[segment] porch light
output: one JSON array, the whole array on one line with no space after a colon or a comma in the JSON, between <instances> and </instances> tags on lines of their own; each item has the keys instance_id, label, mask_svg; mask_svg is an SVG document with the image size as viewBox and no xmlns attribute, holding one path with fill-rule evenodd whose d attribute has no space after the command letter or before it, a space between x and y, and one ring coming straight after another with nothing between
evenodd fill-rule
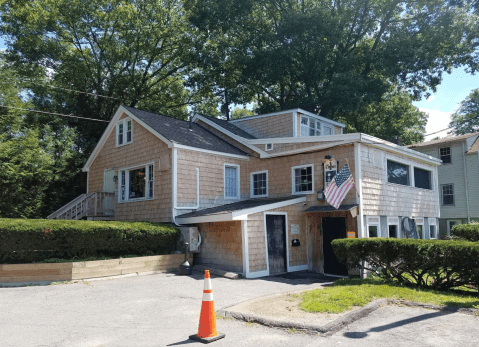
<instances>
[{"instance_id":1,"label":"porch light","mask_svg":"<svg viewBox=\"0 0 479 347\"><path fill-rule=\"evenodd\" d=\"M322 190L318 190L317 193L317 200L320 201L324 200L325 199L324 196L324 191Z\"/></svg>"},{"instance_id":2,"label":"porch light","mask_svg":"<svg viewBox=\"0 0 479 347\"><path fill-rule=\"evenodd\" d=\"M118 181L118 176L116 175L114 177L113 175L113 180L116 184Z\"/></svg>"}]
</instances>

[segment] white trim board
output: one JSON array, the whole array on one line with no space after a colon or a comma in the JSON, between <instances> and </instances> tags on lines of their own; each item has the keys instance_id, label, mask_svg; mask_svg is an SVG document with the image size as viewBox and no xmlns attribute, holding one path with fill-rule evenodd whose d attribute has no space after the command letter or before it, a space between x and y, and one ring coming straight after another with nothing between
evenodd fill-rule
<instances>
[{"instance_id":1,"label":"white trim board","mask_svg":"<svg viewBox=\"0 0 479 347\"><path fill-rule=\"evenodd\" d=\"M246 142L253 145L271 143L275 144L284 143L297 143L320 142L327 142L346 141L351 140L360 141L360 133L352 133L350 134L343 134L314 136L300 137L291 137L275 138L253 139L246 139Z\"/></svg>"},{"instance_id":2,"label":"white trim board","mask_svg":"<svg viewBox=\"0 0 479 347\"><path fill-rule=\"evenodd\" d=\"M269 270L261 270L263 271L251 272L247 275L247 278L256 278L269 276Z\"/></svg>"},{"instance_id":3,"label":"white trim board","mask_svg":"<svg viewBox=\"0 0 479 347\"><path fill-rule=\"evenodd\" d=\"M233 154L203 149L174 143L171 147L176 148L188 150L205 153L210 154L227 157L230 157L243 160L249 160L249 156Z\"/></svg>"}]
</instances>

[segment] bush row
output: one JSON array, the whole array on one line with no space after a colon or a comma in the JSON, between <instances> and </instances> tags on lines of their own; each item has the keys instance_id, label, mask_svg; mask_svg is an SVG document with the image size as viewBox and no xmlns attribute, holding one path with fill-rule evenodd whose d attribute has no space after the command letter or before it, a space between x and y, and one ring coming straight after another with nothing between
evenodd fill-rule
<instances>
[{"instance_id":1,"label":"bush row","mask_svg":"<svg viewBox=\"0 0 479 347\"><path fill-rule=\"evenodd\" d=\"M464 285L475 285L479 283L479 243L463 241L423 240L383 238L367 238L365 239L338 239L333 241L332 246L337 257L351 268L361 268L364 259L366 263L364 268L387 280L396 280L402 284L414 285L425 288L427 287L439 290L443 290Z\"/></svg>"},{"instance_id":2,"label":"bush row","mask_svg":"<svg viewBox=\"0 0 479 347\"><path fill-rule=\"evenodd\" d=\"M130 254L140 255L157 254L167 254L174 251L180 235L180 230L172 225L141 222L81 221L59 220L52 220L0 219L0 263L14 263L39 261L53 257L64 258L84 257L101 255L112 256L118 256Z\"/></svg>"},{"instance_id":3,"label":"bush row","mask_svg":"<svg viewBox=\"0 0 479 347\"><path fill-rule=\"evenodd\" d=\"M478 242L479 240L479 223L471 223L469 224L464 224L456 225L452 228L451 232L451 236L455 237L456 238L462 239L473 242Z\"/></svg>"}]
</instances>

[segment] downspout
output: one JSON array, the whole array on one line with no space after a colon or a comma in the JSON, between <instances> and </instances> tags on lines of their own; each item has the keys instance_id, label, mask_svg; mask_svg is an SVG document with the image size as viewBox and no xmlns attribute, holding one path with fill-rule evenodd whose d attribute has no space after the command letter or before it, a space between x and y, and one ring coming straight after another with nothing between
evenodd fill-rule
<instances>
[{"instance_id":1,"label":"downspout","mask_svg":"<svg viewBox=\"0 0 479 347\"><path fill-rule=\"evenodd\" d=\"M470 222L470 217L469 198L468 190L467 175L466 156L465 148L464 147L464 142L466 141L462 141L463 155L464 174L464 178L466 194L466 200L467 214L467 218L469 224Z\"/></svg>"},{"instance_id":2,"label":"downspout","mask_svg":"<svg viewBox=\"0 0 479 347\"><path fill-rule=\"evenodd\" d=\"M358 238L363 238L364 236L363 210L362 189L362 176L361 169L362 171L361 162L361 145L359 141L358 143L354 143L355 170L355 187L357 192L356 199L356 203L359 205L358 210L358 221L357 219L358 227Z\"/></svg>"}]
</instances>

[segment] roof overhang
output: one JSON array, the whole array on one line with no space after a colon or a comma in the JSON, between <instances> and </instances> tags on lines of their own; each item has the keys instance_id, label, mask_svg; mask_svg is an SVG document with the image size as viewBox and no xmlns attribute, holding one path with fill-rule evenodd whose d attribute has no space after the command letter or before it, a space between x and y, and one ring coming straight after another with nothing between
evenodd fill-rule
<instances>
[{"instance_id":1,"label":"roof overhang","mask_svg":"<svg viewBox=\"0 0 479 347\"><path fill-rule=\"evenodd\" d=\"M162 141L166 143L170 149L173 145L173 142L169 140L165 137L156 131L140 119L133 114L123 106L119 106L107 127L102 135L95 148L82 169L83 172L88 172L90 167L94 161L110 135L115 129L116 124L120 118L123 113L134 120L148 130L154 135Z\"/></svg>"},{"instance_id":2,"label":"roof overhang","mask_svg":"<svg viewBox=\"0 0 479 347\"><path fill-rule=\"evenodd\" d=\"M180 224L193 224L211 222L233 221L242 220L247 220L247 215L268 211L274 209L296 204L306 202L306 196L302 196L297 198L296 198L258 206L250 208L243 209L221 213L209 214L201 216L183 217L180 215L176 217L176 221Z\"/></svg>"}]
</instances>

